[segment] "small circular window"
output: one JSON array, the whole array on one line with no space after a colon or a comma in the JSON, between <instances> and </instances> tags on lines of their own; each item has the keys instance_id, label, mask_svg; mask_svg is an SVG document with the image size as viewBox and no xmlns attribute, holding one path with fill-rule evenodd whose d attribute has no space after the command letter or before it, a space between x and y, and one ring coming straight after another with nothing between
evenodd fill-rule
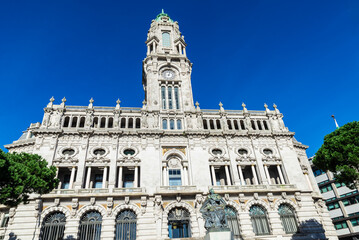
<instances>
[{"instance_id":1,"label":"small circular window","mask_svg":"<svg viewBox=\"0 0 359 240\"><path fill-rule=\"evenodd\" d=\"M65 148L62 152L63 155L66 155L71 156L75 154L75 150L70 148L66 149Z\"/></svg>"},{"instance_id":2,"label":"small circular window","mask_svg":"<svg viewBox=\"0 0 359 240\"><path fill-rule=\"evenodd\" d=\"M272 155L273 153L274 152L270 149L267 148L263 150L263 153L266 155Z\"/></svg>"},{"instance_id":3,"label":"small circular window","mask_svg":"<svg viewBox=\"0 0 359 240\"><path fill-rule=\"evenodd\" d=\"M213 149L212 152L212 154L217 155L221 155L222 154L222 150L220 149Z\"/></svg>"},{"instance_id":4,"label":"small circular window","mask_svg":"<svg viewBox=\"0 0 359 240\"><path fill-rule=\"evenodd\" d=\"M239 149L238 152L240 155L247 155L248 153L248 151L247 150L242 148L243 149Z\"/></svg>"},{"instance_id":5,"label":"small circular window","mask_svg":"<svg viewBox=\"0 0 359 240\"><path fill-rule=\"evenodd\" d=\"M123 151L124 155L129 156L131 156L135 154L135 150L133 149L126 149Z\"/></svg>"},{"instance_id":6,"label":"small circular window","mask_svg":"<svg viewBox=\"0 0 359 240\"><path fill-rule=\"evenodd\" d=\"M101 149L97 149L93 151L94 155L98 155L101 156L105 154L106 153L105 149L99 148Z\"/></svg>"}]
</instances>

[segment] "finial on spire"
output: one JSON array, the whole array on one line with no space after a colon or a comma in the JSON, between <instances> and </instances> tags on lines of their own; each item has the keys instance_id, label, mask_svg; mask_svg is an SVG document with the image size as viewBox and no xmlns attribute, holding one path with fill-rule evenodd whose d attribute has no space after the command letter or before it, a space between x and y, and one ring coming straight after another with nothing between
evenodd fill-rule
<instances>
[{"instance_id":1,"label":"finial on spire","mask_svg":"<svg viewBox=\"0 0 359 240\"><path fill-rule=\"evenodd\" d=\"M88 108L90 108L88 109L93 108L93 103L94 101L92 97L91 98L89 101L89 102Z\"/></svg>"},{"instance_id":2,"label":"finial on spire","mask_svg":"<svg viewBox=\"0 0 359 240\"><path fill-rule=\"evenodd\" d=\"M264 104L266 114L267 113L271 112L270 111L268 108L268 106L265 102Z\"/></svg>"},{"instance_id":3,"label":"finial on spire","mask_svg":"<svg viewBox=\"0 0 359 240\"><path fill-rule=\"evenodd\" d=\"M47 107L50 107L50 109L53 105L54 100L55 100L53 96L50 98L50 102L48 103Z\"/></svg>"},{"instance_id":4,"label":"finial on spire","mask_svg":"<svg viewBox=\"0 0 359 240\"><path fill-rule=\"evenodd\" d=\"M274 109L277 109L277 105L274 103L273 105Z\"/></svg>"},{"instance_id":5,"label":"finial on spire","mask_svg":"<svg viewBox=\"0 0 359 240\"><path fill-rule=\"evenodd\" d=\"M224 112L223 104L220 102L219 104L220 108L220 111L223 112Z\"/></svg>"},{"instance_id":6,"label":"finial on spire","mask_svg":"<svg viewBox=\"0 0 359 240\"><path fill-rule=\"evenodd\" d=\"M246 109L246 105L243 101L242 105L243 109L243 113L244 111L245 113L248 112L247 107Z\"/></svg>"},{"instance_id":7,"label":"finial on spire","mask_svg":"<svg viewBox=\"0 0 359 240\"><path fill-rule=\"evenodd\" d=\"M60 105L61 107L65 107L65 102L67 101L65 97L62 99L62 103Z\"/></svg>"},{"instance_id":8,"label":"finial on spire","mask_svg":"<svg viewBox=\"0 0 359 240\"><path fill-rule=\"evenodd\" d=\"M147 104L146 100L143 100L142 104L143 104L142 108L145 108L146 106L146 102Z\"/></svg>"},{"instance_id":9,"label":"finial on spire","mask_svg":"<svg viewBox=\"0 0 359 240\"><path fill-rule=\"evenodd\" d=\"M119 98L118 98L116 102L116 106L115 109L118 110L120 109L120 104L121 102Z\"/></svg>"},{"instance_id":10,"label":"finial on spire","mask_svg":"<svg viewBox=\"0 0 359 240\"><path fill-rule=\"evenodd\" d=\"M164 13L164 9L162 9L162 15Z\"/></svg>"},{"instance_id":11,"label":"finial on spire","mask_svg":"<svg viewBox=\"0 0 359 240\"><path fill-rule=\"evenodd\" d=\"M199 104L200 105L197 100L195 104L196 106L196 110L199 111L200 111L200 110Z\"/></svg>"}]
</instances>

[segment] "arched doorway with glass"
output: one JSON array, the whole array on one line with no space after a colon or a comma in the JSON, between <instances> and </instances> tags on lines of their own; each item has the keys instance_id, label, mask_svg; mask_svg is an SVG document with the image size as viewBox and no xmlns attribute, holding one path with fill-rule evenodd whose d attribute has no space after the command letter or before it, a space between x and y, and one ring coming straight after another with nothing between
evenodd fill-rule
<instances>
[{"instance_id":1,"label":"arched doorway with glass","mask_svg":"<svg viewBox=\"0 0 359 240\"><path fill-rule=\"evenodd\" d=\"M63 239L66 221L66 217L64 213L60 212L54 212L45 217L45 218L42 224L40 236L39 240L58 240Z\"/></svg>"},{"instance_id":2,"label":"arched doorway with glass","mask_svg":"<svg viewBox=\"0 0 359 240\"><path fill-rule=\"evenodd\" d=\"M79 240L100 240L101 238L102 218L101 214L99 212L95 211L89 211L83 215L80 221L79 232Z\"/></svg>"},{"instance_id":3,"label":"arched doorway with glass","mask_svg":"<svg viewBox=\"0 0 359 240\"><path fill-rule=\"evenodd\" d=\"M233 208L229 206L226 206L225 211L226 216L228 225L230 229L233 234L234 238L236 239L240 237L240 232L239 223L237 215L237 211Z\"/></svg>"},{"instance_id":4,"label":"arched doorway with glass","mask_svg":"<svg viewBox=\"0 0 359 240\"><path fill-rule=\"evenodd\" d=\"M117 215L116 222L116 229L115 240L135 240L136 238L136 231L137 219L136 215L133 211L129 210L124 210Z\"/></svg>"},{"instance_id":5,"label":"arched doorway with glass","mask_svg":"<svg viewBox=\"0 0 359 240\"><path fill-rule=\"evenodd\" d=\"M169 212L168 217L168 222L169 238L173 239L178 238L184 238L191 237L190 224L190 214L186 209L182 208L174 208Z\"/></svg>"},{"instance_id":6,"label":"arched doorway with glass","mask_svg":"<svg viewBox=\"0 0 359 240\"><path fill-rule=\"evenodd\" d=\"M280 217L282 225L284 230L287 234L296 233L298 229L298 225L293 207L290 206L286 204L281 204L278 209L278 213Z\"/></svg>"}]
</instances>

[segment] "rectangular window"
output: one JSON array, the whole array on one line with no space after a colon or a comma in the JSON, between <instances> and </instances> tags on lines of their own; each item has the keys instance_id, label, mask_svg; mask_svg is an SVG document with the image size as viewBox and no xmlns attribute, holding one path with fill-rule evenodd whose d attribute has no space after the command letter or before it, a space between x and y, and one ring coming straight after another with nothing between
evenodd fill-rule
<instances>
[{"instance_id":1,"label":"rectangular window","mask_svg":"<svg viewBox=\"0 0 359 240\"><path fill-rule=\"evenodd\" d=\"M124 187L127 188L133 188L134 186L134 173L130 172L129 172L125 174L124 177Z\"/></svg>"},{"instance_id":2,"label":"rectangular window","mask_svg":"<svg viewBox=\"0 0 359 240\"><path fill-rule=\"evenodd\" d=\"M359 224L359 218L355 218L357 219L352 219L350 220L353 226L358 226Z\"/></svg>"},{"instance_id":3,"label":"rectangular window","mask_svg":"<svg viewBox=\"0 0 359 240\"><path fill-rule=\"evenodd\" d=\"M166 90L164 86L162 86L161 89L162 103L162 108L165 109L166 109L166 96L165 92Z\"/></svg>"},{"instance_id":4,"label":"rectangular window","mask_svg":"<svg viewBox=\"0 0 359 240\"><path fill-rule=\"evenodd\" d=\"M181 183L181 170L179 169L169 169L169 186L179 186L183 185Z\"/></svg>"},{"instance_id":5,"label":"rectangular window","mask_svg":"<svg viewBox=\"0 0 359 240\"><path fill-rule=\"evenodd\" d=\"M162 43L163 47L171 47L170 38L170 34L168 32L164 32L163 34L162 32Z\"/></svg>"},{"instance_id":6,"label":"rectangular window","mask_svg":"<svg viewBox=\"0 0 359 240\"><path fill-rule=\"evenodd\" d=\"M173 105L172 92L172 87L168 87L168 95L169 109L173 109Z\"/></svg>"},{"instance_id":7,"label":"rectangular window","mask_svg":"<svg viewBox=\"0 0 359 240\"><path fill-rule=\"evenodd\" d=\"M102 188L103 175L101 174L96 174L95 177L94 188Z\"/></svg>"},{"instance_id":8,"label":"rectangular window","mask_svg":"<svg viewBox=\"0 0 359 240\"><path fill-rule=\"evenodd\" d=\"M179 96L178 87L176 87L174 88L175 92L175 97L176 105L176 109L180 109L179 100Z\"/></svg>"},{"instance_id":9,"label":"rectangular window","mask_svg":"<svg viewBox=\"0 0 359 240\"><path fill-rule=\"evenodd\" d=\"M344 220L343 222L339 222L335 224L335 227L337 230L345 228L348 228L347 224Z\"/></svg>"},{"instance_id":10,"label":"rectangular window","mask_svg":"<svg viewBox=\"0 0 359 240\"><path fill-rule=\"evenodd\" d=\"M70 176L71 175L68 174L64 175L64 179L62 184L61 187L63 189L69 189L70 180Z\"/></svg>"}]
</instances>

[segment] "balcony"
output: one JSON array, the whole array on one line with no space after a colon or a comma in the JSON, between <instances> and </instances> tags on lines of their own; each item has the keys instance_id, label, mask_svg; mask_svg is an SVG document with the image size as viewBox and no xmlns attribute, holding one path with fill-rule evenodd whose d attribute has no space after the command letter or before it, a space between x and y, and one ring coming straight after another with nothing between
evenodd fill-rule
<instances>
[{"instance_id":1,"label":"balcony","mask_svg":"<svg viewBox=\"0 0 359 240\"><path fill-rule=\"evenodd\" d=\"M296 188L297 187L293 184L280 184L276 185L233 185L209 186L209 189L213 188L213 190L218 191L262 191L266 191L270 190L274 191L291 190L295 190Z\"/></svg>"},{"instance_id":2,"label":"balcony","mask_svg":"<svg viewBox=\"0 0 359 240\"><path fill-rule=\"evenodd\" d=\"M146 192L145 188L141 188L140 187L136 188L115 188L113 189L113 193L144 193Z\"/></svg>"},{"instance_id":3,"label":"balcony","mask_svg":"<svg viewBox=\"0 0 359 240\"><path fill-rule=\"evenodd\" d=\"M197 187L195 186L159 186L161 187L157 187L157 193L193 193L198 192Z\"/></svg>"}]
</instances>

